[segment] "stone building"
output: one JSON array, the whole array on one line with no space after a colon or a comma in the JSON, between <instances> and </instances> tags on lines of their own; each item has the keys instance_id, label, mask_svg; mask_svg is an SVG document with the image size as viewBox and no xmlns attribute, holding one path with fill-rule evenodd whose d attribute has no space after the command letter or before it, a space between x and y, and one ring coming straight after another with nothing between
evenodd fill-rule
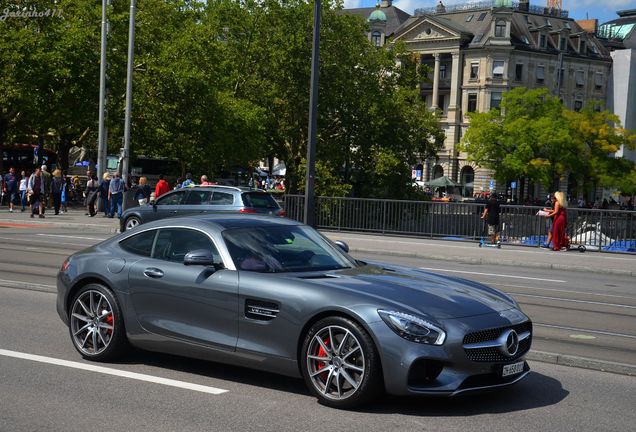
<instances>
[{"instance_id":1,"label":"stone building","mask_svg":"<svg viewBox=\"0 0 636 432\"><path fill-rule=\"evenodd\" d=\"M382 0L377 3L376 7L372 7L345 9L343 12L347 14L359 16L368 21L369 25L369 30L368 35L369 39L374 45L379 47L383 46L387 43L390 36L405 22L411 17L411 15L392 5L392 0Z\"/></svg>"},{"instance_id":2,"label":"stone building","mask_svg":"<svg viewBox=\"0 0 636 432\"><path fill-rule=\"evenodd\" d=\"M403 40L408 49L419 56L421 62L430 66L433 72L430 83L421 83L421 93L431 108L439 110L446 135L445 146L436 159L422 161L421 165L414 168L422 170L424 181L445 175L464 185L464 195L469 196L493 186L491 172L467 161L466 155L459 152L457 146L469 125L466 112L485 111L499 106L504 92L519 86L530 88L546 87L553 95L558 95L566 106L572 109L579 109L589 100L605 100L612 61L609 52L594 35L584 31L565 11L529 5L528 0L513 4L510 0L496 0L445 7L441 1L436 8L418 10L392 33L392 41ZM538 196L544 192L538 185L516 185L525 187L521 196ZM511 183L504 185L493 185L498 190L511 192ZM558 187L563 190L568 186L565 179Z\"/></svg>"}]
</instances>

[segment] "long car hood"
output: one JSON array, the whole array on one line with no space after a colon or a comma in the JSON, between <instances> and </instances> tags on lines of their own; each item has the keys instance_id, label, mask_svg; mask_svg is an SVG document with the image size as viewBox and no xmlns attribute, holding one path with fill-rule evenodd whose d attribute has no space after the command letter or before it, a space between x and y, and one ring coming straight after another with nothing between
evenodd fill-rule
<instances>
[{"instance_id":1,"label":"long car hood","mask_svg":"<svg viewBox=\"0 0 636 432\"><path fill-rule=\"evenodd\" d=\"M380 306L392 304L404 311L411 311L440 320L473 316L503 311L515 307L511 300L503 293L481 284L463 279L397 266L366 265L350 269L332 272L311 274L295 274L294 276L310 283L339 290L359 292L361 298L375 298Z\"/></svg>"}]
</instances>

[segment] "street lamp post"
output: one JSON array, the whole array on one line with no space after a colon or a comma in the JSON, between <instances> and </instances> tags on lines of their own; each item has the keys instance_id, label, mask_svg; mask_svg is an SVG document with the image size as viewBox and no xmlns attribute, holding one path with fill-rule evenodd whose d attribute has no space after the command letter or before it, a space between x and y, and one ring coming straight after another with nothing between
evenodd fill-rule
<instances>
[{"instance_id":1,"label":"street lamp post","mask_svg":"<svg viewBox=\"0 0 636 432\"><path fill-rule=\"evenodd\" d=\"M126 185L128 183L130 154L130 132L131 114L132 94L134 55L135 27L136 0L131 0L129 24L129 41L128 50L127 73L127 82L126 97L125 116L124 139L124 145L122 163L122 177Z\"/></svg>"},{"instance_id":2,"label":"street lamp post","mask_svg":"<svg viewBox=\"0 0 636 432\"><path fill-rule=\"evenodd\" d=\"M307 156L307 165L305 191L304 223L311 226L315 226L315 168L316 146L317 113L318 95L319 55L320 20L321 16L321 0L314 0L314 19L313 34L310 95Z\"/></svg>"},{"instance_id":3,"label":"street lamp post","mask_svg":"<svg viewBox=\"0 0 636 432\"><path fill-rule=\"evenodd\" d=\"M98 156L97 160L98 168L98 178L101 179L106 169L106 160L107 146L105 124L106 106L106 60L107 38L108 27L107 16L107 6L110 0L102 0L101 42L100 65L99 109L98 130Z\"/></svg>"}]
</instances>

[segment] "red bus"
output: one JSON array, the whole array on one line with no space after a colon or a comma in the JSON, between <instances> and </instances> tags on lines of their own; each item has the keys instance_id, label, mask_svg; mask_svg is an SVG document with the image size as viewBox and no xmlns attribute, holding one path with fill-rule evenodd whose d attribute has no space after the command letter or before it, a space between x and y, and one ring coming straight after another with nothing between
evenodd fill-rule
<instances>
[{"instance_id":1,"label":"red bus","mask_svg":"<svg viewBox=\"0 0 636 432\"><path fill-rule=\"evenodd\" d=\"M35 156L35 152L38 146L33 144L18 144L5 146L2 150L2 168L5 173L13 166L18 174L22 171L33 172L35 166L47 165L49 172L52 172L57 166L57 154L49 149L40 149L37 162Z\"/></svg>"}]
</instances>

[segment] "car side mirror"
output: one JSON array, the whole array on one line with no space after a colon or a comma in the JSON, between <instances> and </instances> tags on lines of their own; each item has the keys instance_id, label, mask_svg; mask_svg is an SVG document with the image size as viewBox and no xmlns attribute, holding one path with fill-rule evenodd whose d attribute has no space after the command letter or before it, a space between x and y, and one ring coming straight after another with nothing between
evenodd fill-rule
<instances>
[{"instance_id":1,"label":"car side mirror","mask_svg":"<svg viewBox=\"0 0 636 432\"><path fill-rule=\"evenodd\" d=\"M341 249L346 253L349 253L349 247L347 243L343 241L339 240L336 240L334 243Z\"/></svg>"},{"instance_id":2,"label":"car side mirror","mask_svg":"<svg viewBox=\"0 0 636 432\"><path fill-rule=\"evenodd\" d=\"M188 266L192 265L209 266L215 266L214 257L211 251L204 249L198 249L189 252L185 255L184 260L184 265Z\"/></svg>"}]
</instances>

